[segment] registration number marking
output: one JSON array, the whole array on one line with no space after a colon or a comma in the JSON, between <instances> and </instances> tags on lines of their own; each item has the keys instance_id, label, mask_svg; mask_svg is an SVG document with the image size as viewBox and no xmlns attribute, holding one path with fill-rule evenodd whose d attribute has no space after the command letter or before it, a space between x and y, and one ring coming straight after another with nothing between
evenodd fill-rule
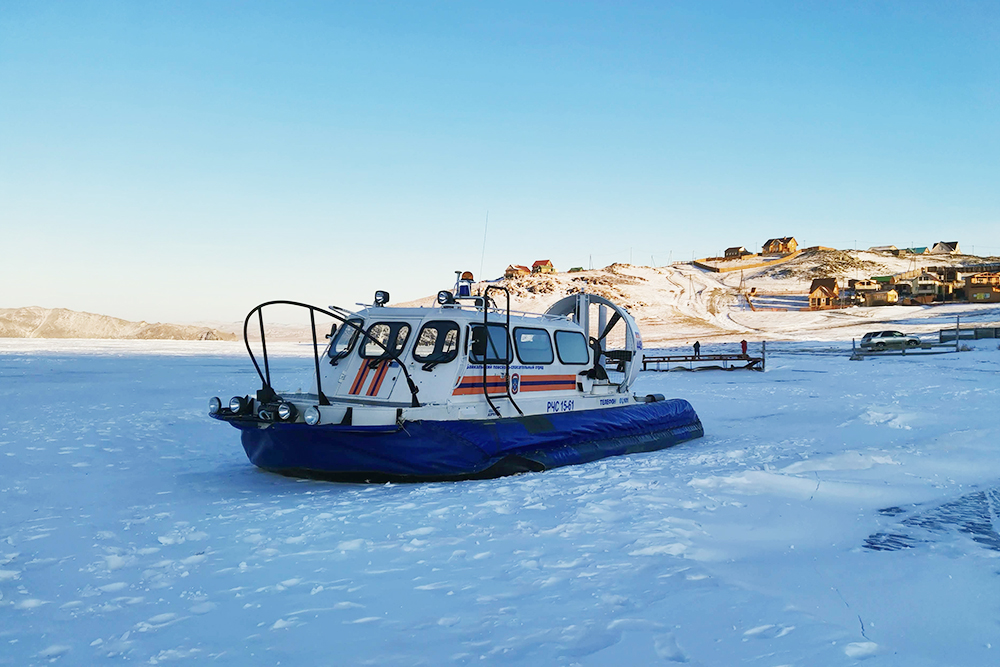
<instances>
[{"instance_id":1,"label":"registration number marking","mask_svg":"<svg viewBox=\"0 0 1000 667\"><path fill-rule=\"evenodd\" d=\"M548 401L546 405L546 413L556 413L572 411L574 410L574 400L570 399L565 400L560 400Z\"/></svg>"}]
</instances>

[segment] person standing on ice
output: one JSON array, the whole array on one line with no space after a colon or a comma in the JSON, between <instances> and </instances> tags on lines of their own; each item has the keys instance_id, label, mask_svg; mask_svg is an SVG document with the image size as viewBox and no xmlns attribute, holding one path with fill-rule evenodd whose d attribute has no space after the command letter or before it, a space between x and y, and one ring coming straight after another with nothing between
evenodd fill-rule
<instances>
[{"instance_id":1,"label":"person standing on ice","mask_svg":"<svg viewBox=\"0 0 1000 667\"><path fill-rule=\"evenodd\" d=\"M745 340L741 340L741 350L743 357L747 356L748 344L746 340L744 339Z\"/></svg>"},{"instance_id":2,"label":"person standing on ice","mask_svg":"<svg viewBox=\"0 0 1000 667\"><path fill-rule=\"evenodd\" d=\"M696 341L693 346L694 351L694 355L696 358L700 357L700 352L701 346L699 341Z\"/></svg>"}]
</instances>

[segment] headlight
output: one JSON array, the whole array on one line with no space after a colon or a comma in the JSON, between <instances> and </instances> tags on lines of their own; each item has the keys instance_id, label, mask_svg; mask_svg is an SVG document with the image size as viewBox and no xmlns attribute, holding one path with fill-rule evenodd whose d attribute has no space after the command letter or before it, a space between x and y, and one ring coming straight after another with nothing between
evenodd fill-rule
<instances>
[{"instance_id":1,"label":"headlight","mask_svg":"<svg viewBox=\"0 0 1000 667\"><path fill-rule=\"evenodd\" d=\"M304 415L304 419L307 424L311 425L315 425L319 424L321 415L319 409L315 406L311 406L305 410Z\"/></svg>"},{"instance_id":2,"label":"headlight","mask_svg":"<svg viewBox=\"0 0 1000 667\"><path fill-rule=\"evenodd\" d=\"M209 402L209 414L212 415L218 414L222 408L221 400L217 397L212 397Z\"/></svg>"},{"instance_id":3,"label":"headlight","mask_svg":"<svg viewBox=\"0 0 1000 667\"><path fill-rule=\"evenodd\" d=\"M284 402L279 405L277 412L278 418L282 421L290 421L294 420L297 413L297 411L294 405L288 402Z\"/></svg>"},{"instance_id":4,"label":"headlight","mask_svg":"<svg viewBox=\"0 0 1000 667\"><path fill-rule=\"evenodd\" d=\"M236 414L243 414L247 411L248 405L247 399L244 397L235 396L230 400L229 407L232 412Z\"/></svg>"}]
</instances>

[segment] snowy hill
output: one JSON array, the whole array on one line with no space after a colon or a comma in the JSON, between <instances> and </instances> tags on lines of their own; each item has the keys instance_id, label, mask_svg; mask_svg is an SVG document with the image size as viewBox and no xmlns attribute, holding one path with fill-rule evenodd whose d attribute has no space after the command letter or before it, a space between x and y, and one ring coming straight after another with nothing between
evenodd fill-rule
<instances>
[{"instance_id":1,"label":"snowy hill","mask_svg":"<svg viewBox=\"0 0 1000 667\"><path fill-rule=\"evenodd\" d=\"M0 337L13 338L58 338L104 339L187 340L236 340L235 334L207 327L143 322L133 322L108 316L62 309L48 309L37 307L28 307L13 309L0 309Z\"/></svg>"},{"instance_id":2,"label":"snowy hill","mask_svg":"<svg viewBox=\"0 0 1000 667\"><path fill-rule=\"evenodd\" d=\"M689 345L694 342L732 343L741 340L846 340L882 326L906 327L908 331L926 333L954 324L955 318L986 323L1000 322L1000 310L994 305L953 304L917 307L900 306L809 312L799 310L807 306L806 293L813 278L834 277L843 280L898 273L929 266L964 266L1000 260L970 256L928 255L902 258L868 251L811 250L800 253L791 260L764 267L716 273L685 263L656 267L620 264L587 271L524 276L500 282L510 289L513 309L540 313L565 296L584 291L603 296L625 306L636 319L647 346ZM61 309L21 308L0 310L0 337L31 338L155 339L193 340L206 339L235 340L242 337L229 332L242 331L242 322L195 326L125 321L117 318ZM267 321L268 341L311 342L311 334L304 326ZM751 310L738 294L742 279L745 289L756 288L757 311ZM434 295L395 305L433 306ZM251 327L250 336L256 337L256 329Z\"/></svg>"},{"instance_id":3,"label":"snowy hill","mask_svg":"<svg viewBox=\"0 0 1000 667\"><path fill-rule=\"evenodd\" d=\"M899 306L806 312L808 286L816 277L835 277L842 280L892 274L930 266L963 266L998 260L967 256L928 255L903 258L867 251L812 250L803 252L787 262L750 270L715 273L684 262L657 268L616 263L605 268L578 272L522 276L500 282L510 289L513 309L536 312L543 311L562 297L582 291L604 296L625 306L637 321L647 346L689 345L695 340L719 343L746 340L849 340L875 328L891 325L926 333L954 324L956 316L973 321L1000 321L1000 307L961 303L920 307ZM752 311L739 296L741 278L747 289L756 288L757 300L766 310ZM432 296L409 304L429 306L435 301Z\"/></svg>"}]
</instances>

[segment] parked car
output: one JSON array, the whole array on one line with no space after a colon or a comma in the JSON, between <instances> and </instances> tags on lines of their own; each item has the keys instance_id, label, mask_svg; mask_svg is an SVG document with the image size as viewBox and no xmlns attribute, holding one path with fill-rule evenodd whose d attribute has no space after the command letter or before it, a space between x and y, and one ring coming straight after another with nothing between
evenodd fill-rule
<instances>
[{"instance_id":1,"label":"parked car","mask_svg":"<svg viewBox=\"0 0 1000 667\"><path fill-rule=\"evenodd\" d=\"M898 331L881 331L879 332L870 332L865 334L861 341L860 346L863 349L883 350L889 348L893 348L916 347L921 345L921 341L917 336L905 334Z\"/></svg>"}]
</instances>

